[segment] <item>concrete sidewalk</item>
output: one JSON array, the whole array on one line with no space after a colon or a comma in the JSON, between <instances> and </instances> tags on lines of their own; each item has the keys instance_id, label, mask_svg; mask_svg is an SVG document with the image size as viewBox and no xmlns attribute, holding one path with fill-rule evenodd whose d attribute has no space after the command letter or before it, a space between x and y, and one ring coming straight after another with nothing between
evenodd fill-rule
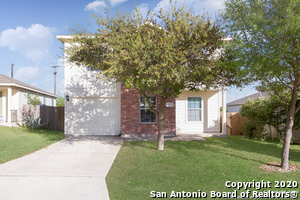
<instances>
[{"instance_id":1,"label":"concrete sidewalk","mask_svg":"<svg viewBox=\"0 0 300 200\"><path fill-rule=\"evenodd\" d=\"M0 199L7 200L62 200L105 200L109 199L105 178L122 144L124 138L116 137L90 136L79 136L77 137L69 137L34 153L8 162L0 165Z\"/></svg>"}]
</instances>

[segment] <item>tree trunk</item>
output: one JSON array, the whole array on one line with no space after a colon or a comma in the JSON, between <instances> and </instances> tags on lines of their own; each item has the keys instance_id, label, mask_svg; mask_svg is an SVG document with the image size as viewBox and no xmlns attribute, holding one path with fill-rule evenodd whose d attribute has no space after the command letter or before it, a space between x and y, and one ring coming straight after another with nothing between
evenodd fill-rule
<instances>
[{"instance_id":1,"label":"tree trunk","mask_svg":"<svg viewBox=\"0 0 300 200\"><path fill-rule=\"evenodd\" d=\"M294 123L295 108L297 99L297 92L295 91L296 89L294 88L291 101L287 115L287 119L286 123L285 134L284 142L281 157L281 167L284 171L285 170L289 168L288 160L289 162L289 152L290 144L292 136L292 131Z\"/></svg>"},{"instance_id":2,"label":"tree trunk","mask_svg":"<svg viewBox=\"0 0 300 200\"><path fill-rule=\"evenodd\" d=\"M165 98L161 98L160 104L159 106L158 123L158 150L164 150L164 127L165 123L164 116L164 108L166 100Z\"/></svg>"}]
</instances>

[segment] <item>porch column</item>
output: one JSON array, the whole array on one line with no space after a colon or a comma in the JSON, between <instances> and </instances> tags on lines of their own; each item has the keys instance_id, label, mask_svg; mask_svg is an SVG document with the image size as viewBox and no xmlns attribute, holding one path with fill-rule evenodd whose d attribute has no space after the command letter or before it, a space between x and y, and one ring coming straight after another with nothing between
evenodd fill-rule
<instances>
[{"instance_id":1,"label":"porch column","mask_svg":"<svg viewBox=\"0 0 300 200\"><path fill-rule=\"evenodd\" d=\"M7 122L10 126L11 124L11 107L12 95L12 91L11 87L8 88L7 103Z\"/></svg>"},{"instance_id":2,"label":"porch column","mask_svg":"<svg viewBox=\"0 0 300 200\"><path fill-rule=\"evenodd\" d=\"M226 92L225 87L222 91L222 133L225 137L226 135Z\"/></svg>"}]
</instances>

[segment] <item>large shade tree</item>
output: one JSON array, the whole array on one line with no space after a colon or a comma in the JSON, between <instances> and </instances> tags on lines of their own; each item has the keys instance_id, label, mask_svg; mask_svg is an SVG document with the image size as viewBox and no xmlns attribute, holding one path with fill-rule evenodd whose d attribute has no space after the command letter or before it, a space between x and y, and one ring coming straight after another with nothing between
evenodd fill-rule
<instances>
[{"instance_id":1,"label":"large shade tree","mask_svg":"<svg viewBox=\"0 0 300 200\"><path fill-rule=\"evenodd\" d=\"M128 88L135 88L144 96L152 112L156 114L158 119L158 150L164 150L164 109L167 98L178 96L182 90L187 89L193 90L213 88L218 86L227 84L225 77L230 75L226 73L226 68L223 64L218 65L218 60L224 58L220 50L223 43L224 34L220 25L212 21L204 15L196 15L192 10L185 7L185 5L178 6L170 1L170 4L161 9L156 13L149 11L147 16L143 16L136 7L132 13L119 13L113 15L107 10L101 15L94 15L94 19L96 30L92 32L88 32L81 27L73 29L74 38L73 45L67 51L70 60L77 63L96 70L101 74L115 82L121 82ZM160 104L155 107L147 95L155 95L161 98Z\"/></svg>"},{"instance_id":2,"label":"large shade tree","mask_svg":"<svg viewBox=\"0 0 300 200\"><path fill-rule=\"evenodd\" d=\"M230 65L233 69L239 72L235 79L242 84L247 84L257 82L266 90L281 99L282 106L285 110L287 118L285 125L285 136L281 158L281 166L284 170L288 169L289 151L295 115L299 115L300 105L295 105L299 97L300 85L300 5L299 0L227 0L225 3L225 10L222 17L227 21L227 28L230 32L232 39L227 52L231 60Z\"/></svg>"}]
</instances>

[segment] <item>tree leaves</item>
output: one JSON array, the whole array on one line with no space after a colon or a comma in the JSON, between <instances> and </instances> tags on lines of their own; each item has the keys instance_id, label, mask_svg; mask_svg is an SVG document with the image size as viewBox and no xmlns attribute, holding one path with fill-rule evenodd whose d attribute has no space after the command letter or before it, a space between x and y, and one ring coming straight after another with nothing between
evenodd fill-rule
<instances>
[{"instance_id":1,"label":"tree leaves","mask_svg":"<svg viewBox=\"0 0 300 200\"><path fill-rule=\"evenodd\" d=\"M187 88L194 89L196 85L204 85L208 87L214 86L220 83L225 84L225 79L221 77L219 72L225 71L226 65L221 66L217 69L213 67L217 65L214 53L216 49L222 47L222 39L224 36L221 26L211 21L204 16L196 15L190 10L186 9L184 5L177 8L175 4L171 3L171 8L154 13L150 10L145 18L140 14L137 8L131 13L121 13L111 16L109 12L105 15L94 16L95 24L98 27L96 32L88 33L81 31L77 32L73 30L76 36L74 39L74 44L79 43L79 45L74 45L67 50L70 56L70 60L88 66L90 65L97 69L101 69L100 73L118 82L126 83L126 86L139 89L146 89L148 93L168 97L173 97L179 94L180 90ZM218 75L213 77L212 73L217 73Z\"/></svg>"},{"instance_id":2,"label":"tree leaves","mask_svg":"<svg viewBox=\"0 0 300 200\"><path fill-rule=\"evenodd\" d=\"M292 128L294 123L295 115L300 109L300 105L297 104L297 99L299 99L300 83L300 11L300 5L298 0L225 0L225 10L222 17L227 21L226 27L230 32L232 39L226 50L227 58L224 62L229 65L229 70L238 72L235 80L240 86L255 82L258 82L268 91L279 98L282 104L285 108L287 119L285 137L282 154L282 169L288 169L288 160L289 146L292 135ZM290 95L285 97L284 92Z\"/></svg>"}]
</instances>

